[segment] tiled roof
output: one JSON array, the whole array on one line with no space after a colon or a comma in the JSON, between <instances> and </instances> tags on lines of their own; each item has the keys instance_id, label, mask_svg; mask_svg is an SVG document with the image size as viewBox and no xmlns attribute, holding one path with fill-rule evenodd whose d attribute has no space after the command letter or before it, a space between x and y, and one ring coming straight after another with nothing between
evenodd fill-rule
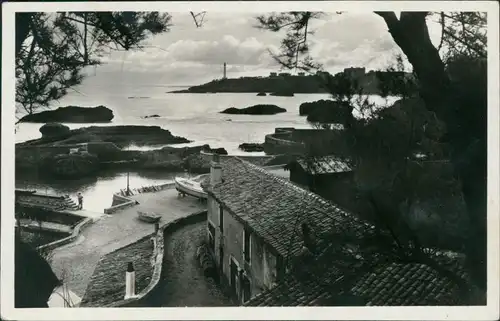
<instances>
[{"instance_id":1,"label":"tiled roof","mask_svg":"<svg viewBox=\"0 0 500 321\"><path fill-rule=\"evenodd\" d=\"M320 239L322 234L335 230L339 231L350 230L356 233L371 228L368 224L345 212L333 204L314 194L294 185L287 180L276 176L259 167L237 158L221 160L223 182L212 187L205 184L207 191L251 228L280 254L286 257L290 255L294 256L301 252L302 247L301 224L306 223L316 238Z\"/></svg>"},{"instance_id":2,"label":"tiled roof","mask_svg":"<svg viewBox=\"0 0 500 321\"><path fill-rule=\"evenodd\" d=\"M80 306L95 307L102 307L107 305L124 299L125 289L125 272L127 268L128 262L132 262L135 270L136 288L136 293L142 291L150 282L153 272L152 260L153 252L153 245L151 235L141 239L134 243L126 246L104 256L100 259L88 285Z\"/></svg>"},{"instance_id":3,"label":"tiled roof","mask_svg":"<svg viewBox=\"0 0 500 321\"><path fill-rule=\"evenodd\" d=\"M297 163L307 172L313 175L335 173L351 171L350 166L343 161L338 158L334 156L322 156L320 157L305 158L303 157L297 158Z\"/></svg>"},{"instance_id":4,"label":"tiled roof","mask_svg":"<svg viewBox=\"0 0 500 321\"><path fill-rule=\"evenodd\" d=\"M356 267L342 272L333 265L328 268L322 273L316 273L310 278L303 280L295 276L289 278L275 287L258 295L244 304L248 306L345 306L349 305L360 306L394 306L427 305L459 305L464 296L457 285L449 278L427 265L419 263L382 262L367 270ZM451 270L461 277L466 278L456 263Z\"/></svg>"}]
</instances>

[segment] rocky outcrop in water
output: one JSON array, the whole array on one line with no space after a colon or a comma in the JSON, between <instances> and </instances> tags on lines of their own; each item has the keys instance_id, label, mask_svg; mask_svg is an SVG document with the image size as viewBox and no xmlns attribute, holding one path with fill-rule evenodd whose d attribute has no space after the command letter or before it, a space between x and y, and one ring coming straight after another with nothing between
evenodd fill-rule
<instances>
[{"instance_id":1,"label":"rocky outcrop in water","mask_svg":"<svg viewBox=\"0 0 500 321\"><path fill-rule=\"evenodd\" d=\"M41 132L43 138L50 137L58 137L62 136L67 135L70 133L70 129L68 126L58 123L47 123L40 127L39 131Z\"/></svg>"},{"instance_id":2,"label":"rocky outcrop in water","mask_svg":"<svg viewBox=\"0 0 500 321\"><path fill-rule=\"evenodd\" d=\"M335 123L344 124L352 112L352 108L348 103L338 102L335 101L327 106L317 107L310 111L307 117L307 122L324 123Z\"/></svg>"},{"instance_id":3,"label":"rocky outcrop in water","mask_svg":"<svg viewBox=\"0 0 500 321\"><path fill-rule=\"evenodd\" d=\"M257 105L256 105L240 109L233 107L227 109L221 112L221 113L228 114L234 114L257 115L272 115L286 112L287 110L278 106L269 104L259 104Z\"/></svg>"},{"instance_id":4,"label":"rocky outcrop in water","mask_svg":"<svg viewBox=\"0 0 500 321\"><path fill-rule=\"evenodd\" d=\"M52 110L50 110L24 116L19 122L27 122L44 123L51 122L74 123L96 123L109 122L114 118L113 111L105 106L89 107L67 106Z\"/></svg>"},{"instance_id":5,"label":"rocky outcrop in water","mask_svg":"<svg viewBox=\"0 0 500 321\"><path fill-rule=\"evenodd\" d=\"M69 154L61 154L49 157L43 160L42 168L54 177L67 178L78 178L90 176L99 170L99 159L94 155L84 152L79 153Z\"/></svg>"},{"instance_id":6,"label":"rocky outcrop in water","mask_svg":"<svg viewBox=\"0 0 500 321\"><path fill-rule=\"evenodd\" d=\"M335 103L335 101L333 100L328 100L322 99L316 101L310 102L306 102L302 103L299 107L299 115L302 116L306 116L310 114L311 112L317 108L328 108L332 107Z\"/></svg>"},{"instance_id":7,"label":"rocky outcrop in water","mask_svg":"<svg viewBox=\"0 0 500 321\"><path fill-rule=\"evenodd\" d=\"M169 130L163 129L158 126L137 126L133 125L127 126L94 126L76 129L72 130L68 133L64 135L55 137L43 137L40 139L32 140L15 145L20 147L31 146L55 146L69 144L77 144L91 142L110 142L115 144L119 147L125 147L130 145L145 146L149 146L184 143L191 142L185 138L172 135Z\"/></svg>"},{"instance_id":8,"label":"rocky outcrop in water","mask_svg":"<svg viewBox=\"0 0 500 321\"><path fill-rule=\"evenodd\" d=\"M100 168L114 168L118 166L124 169L133 166L138 169L143 164L145 168L154 167L152 164L164 162L164 160L158 161L153 157L151 161L141 163L137 161L144 152L123 150L124 147L131 145L153 146L166 144L187 143L187 138L173 136L169 131L156 126L118 126L100 127L95 126L71 130L65 134L44 136L38 139L16 144L15 157L16 173L35 171L39 175L47 174L70 178L93 176ZM85 144L87 150L90 154L70 154L71 150L80 149L85 149ZM174 167L182 167L182 157Z\"/></svg>"},{"instance_id":9,"label":"rocky outcrop in water","mask_svg":"<svg viewBox=\"0 0 500 321\"><path fill-rule=\"evenodd\" d=\"M161 116L157 114L152 114L154 115L149 115L141 117L144 119L153 118L157 118L161 117Z\"/></svg>"},{"instance_id":10,"label":"rocky outcrop in water","mask_svg":"<svg viewBox=\"0 0 500 321\"><path fill-rule=\"evenodd\" d=\"M267 96L267 93L265 92L260 92L256 95L259 96Z\"/></svg>"},{"instance_id":11,"label":"rocky outcrop in water","mask_svg":"<svg viewBox=\"0 0 500 321\"><path fill-rule=\"evenodd\" d=\"M302 103L299 107L299 114L302 116L307 116L307 121L311 122L324 123L344 123L347 117L351 112L350 106L344 102L340 102L332 100L322 100L324 99L312 102L308 102Z\"/></svg>"},{"instance_id":12,"label":"rocky outcrop in water","mask_svg":"<svg viewBox=\"0 0 500 321\"><path fill-rule=\"evenodd\" d=\"M239 149L240 149L246 152L260 152L264 151L264 148L263 144L257 143L244 143L239 145Z\"/></svg>"}]
</instances>

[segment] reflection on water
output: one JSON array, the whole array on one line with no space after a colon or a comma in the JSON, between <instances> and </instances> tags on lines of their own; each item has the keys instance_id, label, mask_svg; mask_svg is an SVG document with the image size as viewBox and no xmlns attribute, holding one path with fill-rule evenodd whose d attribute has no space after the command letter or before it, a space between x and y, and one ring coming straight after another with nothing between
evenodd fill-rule
<instances>
[{"instance_id":1,"label":"reflection on water","mask_svg":"<svg viewBox=\"0 0 500 321\"><path fill-rule=\"evenodd\" d=\"M84 197L84 208L90 210L102 213L104 208L111 206L112 200L112 194L127 187L127 172L106 171L102 171L98 177L88 178L84 178L76 180L46 179L37 178L32 176L16 177L16 188L33 190L34 189L41 193L54 194L61 195L68 194L76 200L76 193L81 192ZM175 173L159 171L143 171L139 172L129 172L129 185L131 189L152 185L161 184L170 181L176 176L186 174L182 173Z\"/></svg>"}]
</instances>

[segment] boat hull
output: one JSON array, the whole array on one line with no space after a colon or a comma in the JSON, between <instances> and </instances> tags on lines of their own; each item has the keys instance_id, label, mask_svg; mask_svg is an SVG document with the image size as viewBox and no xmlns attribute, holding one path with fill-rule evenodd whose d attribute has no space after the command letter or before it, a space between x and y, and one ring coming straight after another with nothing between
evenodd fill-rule
<instances>
[{"instance_id":1,"label":"boat hull","mask_svg":"<svg viewBox=\"0 0 500 321\"><path fill-rule=\"evenodd\" d=\"M181 194L189 195L200 199L206 199L208 194L204 191L203 191L199 183L188 181L190 180L175 178L175 187L177 191Z\"/></svg>"}]
</instances>

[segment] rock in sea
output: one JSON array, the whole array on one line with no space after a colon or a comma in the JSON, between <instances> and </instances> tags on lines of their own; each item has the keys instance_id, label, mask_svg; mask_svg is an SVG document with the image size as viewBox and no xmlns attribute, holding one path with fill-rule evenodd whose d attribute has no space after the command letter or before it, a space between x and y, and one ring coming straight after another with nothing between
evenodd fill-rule
<instances>
[{"instance_id":1,"label":"rock in sea","mask_svg":"<svg viewBox=\"0 0 500 321\"><path fill-rule=\"evenodd\" d=\"M38 113L27 115L21 118L20 122L25 122L46 123L51 122L74 123L96 123L109 122L114 118L113 111L105 106L89 107L68 106L57 108L59 109L45 111Z\"/></svg>"},{"instance_id":2,"label":"rock in sea","mask_svg":"<svg viewBox=\"0 0 500 321\"><path fill-rule=\"evenodd\" d=\"M264 147L263 144L255 143L244 143L239 145L239 149L240 149L246 152L260 152L264 151Z\"/></svg>"},{"instance_id":3,"label":"rock in sea","mask_svg":"<svg viewBox=\"0 0 500 321\"><path fill-rule=\"evenodd\" d=\"M259 104L257 105L256 105L240 109L233 107L227 109L221 112L221 113L228 114L234 114L257 115L272 115L286 112L287 110L278 106L269 104Z\"/></svg>"},{"instance_id":4,"label":"rock in sea","mask_svg":"<svg viewBox=\"0 0 500 321\"><path fill-rule=\"evenodd\" d=\"M70 128L67 126L60 123L47 123L43 125L42 125L39 130L42 134L42 137L54 137L68 135L70 132Z\"/></svg>"}]
</instances>

